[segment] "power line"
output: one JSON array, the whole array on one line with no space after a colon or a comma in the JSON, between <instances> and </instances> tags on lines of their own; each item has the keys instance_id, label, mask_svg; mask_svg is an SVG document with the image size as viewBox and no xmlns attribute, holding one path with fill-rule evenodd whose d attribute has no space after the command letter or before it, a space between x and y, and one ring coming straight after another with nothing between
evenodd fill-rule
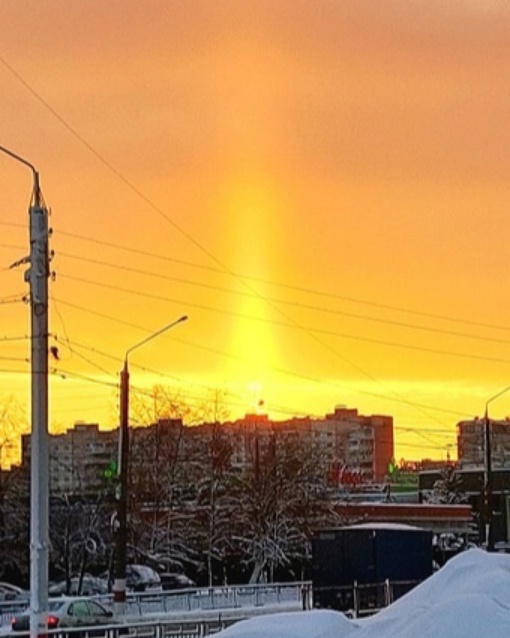
<instances>
[{"instance_id":1,"label":"power line","mask_svg":"<svg viewBox=\"0 0 510 638\"><path fill-rule=\"evenodd\" d=\"M25 87L45 108L49 110L58 121L106 167L125 185L154 211L198 249L224 270L233 276L237 276L211 252L181 227L168 215L108 161L81 135L36 91L32 87L4 58L0 56L0 61ZM327 350L337 358L355 369L364 376L377 383L384 388L384 384L373 375L365 370L358 364L348 359L323 341L315 334L305 329L308 335L317 343ZM282 315L296 327L301 327L298 322L262 296L248 284L246 280L237 278L241 284L259 296L264 302ZM399 398L397 393L390 389L390 393Z\"/></svg>"},{"instance_id":2,"label":"power line","mask_svg":"<svg viewBox=\"0 0 510 638\"><path fill-rule=\"evenodd\" d=\"M329 291L322 291L318 289L313 289L296 285L238 273L227 272L222 269L198 264L147 251L87 237L72 233L60 231L60 234L99 245L149 257L195 268L213 272L217 274L235 276L236 279L251 281L275 287L282 288L298 292L371 307L438 320L484 328L506 331L510 331L510 326L506 326L470 320L465 318L455 317L390 305L369 300L342 295ZM80 257L65 253L58 252L68 257L79 259ZM103 264L115 267L114 264ZM258 298L258 295L253 295Z\"/></svg>"},{"instance_id":3,"label":"power line","mask_svg":"<svg viewBox=\"0 0 510 638\"><path fill-rule=\"evenodd\" d=\"M510 359L455 352L375 339L331 331L315 327L310 327L277 321L264 318L251 316L224 309L213 308L200 304L187 302L183 300L170 299L161 295L139 291L101 282L90 280L80 277L60 273L60 276L70 280L102 288L174 304L186 305L190 307L242 319L260 322L287 328L293 328L311 334L318 334L379 345L394 347L425 353L464 358L474 360L510 364Z\"/></svg>"},{"instance_id":4,"label":"power line","mask_svg":"<svg viewBox=\"0 0 510 638\"><path fill-rule=\"evenodd\" d=\"M104 386L109 388L113 387L118 390L118 385L79 373L67 370L55 368L51 372L60 376L72 378L87 382ZM393 429L396 434L404 431L415 435L424 437L427 440L432 442L432 445L422 446L416 444L408 445L411 447L417 447L443 449L444 445L436 442L425 434L422 430L405 427L394 426ZM154 393L140 388L133 388L135 393L152 398ZM398 446L405 446L405 444L399 442ZM203 397L195 397L195 399L201 400ZM317 415L315 418L318 419L324 418ZM455 436L455 431L448 437ZM307 415L303 418L314 418ZM285 413L292 414L292 412L285 411ZM438 430L426 430L433 432ZM384 437L380 441L385 442ZM186 393L184 396L188 396ZM276 411L272 409L270 411ZM390 439L385 440L389 441Z\"/></svg>"},{"instance_id":5,"label":"power line","mask_svg":"<svg viewBox=\"0 0 510 638\"><path fill-rule=\"evenodd\" d=\"M349 391L354 391L361 394L375 398L393 401L407 405L411 407L421 407L446 414L454 415L458 417L470 417L467 413L457 411L423 404L376 393L365 390L349 388ZM145 332L151 332L148 328L87 308L58 298L58 302L61 304L119 324ZM269 370L306 381L310 381L317 384L344 391L346 389L338 384L329 382L289 370L273 366L264 366ZM197 344L175 337L167 337L177 342L190 347L215 354L215 355L249 363L245 358L216 350L210 347Z\"/></svg>"},{"instance_id":6,"label":"power line","mask_svg":"<svg viewBox=\"0 0 510 638\"><path fill-rule=\"evenodd\" d=\"M299 410L293 409L272 403L267 404L265 401L265 406L272 412L295 415L293 416L314 416L309 413L304 413ZM136 363L130 363L131 367L159 376L165 379L169 379L174 382L183 383L182 379ZM105 352L96 348L75 342L71 340L72 346L79 347L107 358L122 362L122 358ZM228 405L238 407L246 406L246 402L242 396L229 390L227 395L237 397L238 402L228 401L224 401ZM197 387L206 392L215 392L219 388L187 381L186 383ZM186 397L192 397L197 400L203 400L205 397L199 397L186 393Z\"/></svg>"},{"instance_id":7,"label":"power line","mask_svg":"<svg viewBox=\"0 0 510 638\"><path fill-rule=\"evenodd\" d=\"M26 302L27 297L25 293L23 293L19 295L10 295L3 298L0 298L0 305L5 305L17 303L22 303Z\"/></svg>"},{"instance_id":8,"label":"power line","mask_svg":"<svg viewBox=\"0 0 510 638\"><path fill-rule=\"evenodd\" d=\"M100 366L84 355L76 351L70 344L69 340L59 342L70 351L70 353L77 357L81 359L90 365L108 376L116 376L112 372L107 370L101 366Z\"/></svg>"},{"instance_id":9,"label":"power line","mask_svg":"<svg viewBox=\"0 0 510 638\"><path fill-rule=\"evenodd\" d=\"M483 336L426 326L359 314L298 302L278 298L266 297L270 302L296 308L367 321L388 325L400 328L405 328L438 334L509 345L510 340ZM94 259L78 256L60 251L59 255L93 264L105 266L126 272L133 273L206 289L254 299L259 297L250 293L231 289L163 274ZM58 273L65 277L70 275ZM91 284L94 282L86 281Z\"/></svg>"}]
</instances>

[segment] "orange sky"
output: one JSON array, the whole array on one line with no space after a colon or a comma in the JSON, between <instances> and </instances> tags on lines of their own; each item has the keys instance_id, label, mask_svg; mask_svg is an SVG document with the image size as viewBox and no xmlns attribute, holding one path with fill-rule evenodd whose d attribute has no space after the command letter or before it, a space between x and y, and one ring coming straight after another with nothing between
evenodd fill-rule
<instances>
[{"instance_id":1,"label":"orange sky","mask_svg":"<svg viewBox=\"0 0 510 638\"><path fill-rule=\"evenodd\" d=\"M4 0L0 5L0 143L37 164L52 217L55 282L51 283L51 332L58 337L61 357L51 381L51 428L57 429L81 419L116 425L116 384L125 350L183 313L191 319L132 355L131 380L136 388L162 382L194 404L217 388L227 391L231 417L240 416L262 399L271 417L326 414L339 404L394 416L398 458L444 457L455 441L455 422L483 413L486 400L510 384L510 300L506 272L509 261L510 91L510 6L500 1L316 0L91 1L85 2ZM27 252L27 206L31 188L29 172L6 157L0 159L0 319L1 400L15 394L27 405L29 393L28 344L4 339L28 333L28 306L5 303L8 297L26 292L21 269L5 269ZM510 393L490 406L494 418L510 414ZM162 373L149 375L136 364Z\"/></svg>"}]
</instances>

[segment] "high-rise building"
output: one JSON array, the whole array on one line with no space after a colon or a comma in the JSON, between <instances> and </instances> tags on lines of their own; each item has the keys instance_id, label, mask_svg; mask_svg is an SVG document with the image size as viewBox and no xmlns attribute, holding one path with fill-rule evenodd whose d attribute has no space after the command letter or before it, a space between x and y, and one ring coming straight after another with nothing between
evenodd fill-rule
<instances>
[{"instance_id":1,"label":"high-rise building","mask_svg":"<svg viewBox=\"0 0 510 638\"><path fill-rule=\"evenodd\" d=\"M302 417L273 422L267 415L249 414L239 420L218 424L208 423L186 428L180 419L162 419L151 425L131 429L130 441L131 459L147 459L156 465L167 457L169 463L179 457L184 458L188 469L193 465L200 467L206 454L214 454L216 463L227 464L232 470L240 472L249 468L256 468L263 454L276 453L278 444L295 441L318 451L331 486L348 485L355 483L383 482L387 473L388 465L394 456L393 420L391 416L373 415L369 416L359 415L357 410L339 407L322 418ZM50 488L52 492L74 494L94 491L104 485L105 473L117 459L119 429L106 431L99 428L98 424L77 423L63 434L49 435L50 469ZM28 470L30 466L30 434L22 436L22 467Z\"/></svg>"},{"instance_id":2,"label":"high-rise building","mask_svg":"<svg viewBox=\"0 0 510 638\"><path fill-rule=\"evenodd\" d=\"M54 493L66 493L71 494L97 490L104 484L104 473L117 457L118 437L118 430L103 431L99 429L99 424L77 423L64 433L49 436L50 476L50 490ZM30 465L30 434L24 434L22 438L22 466L28 469Z\"/></svg>"},{"instance_id":3,"label":"high-rise building","mask_svg":"<svg viewBox=\"0 0 510 638\"><path fill-rule=\"evenodd\" d=\"M458 462L461 467L470 467L483 466L485 462L485 428L486 422L484 418L476 418L472 420L460 421L457 425L457 440ZM491 459L492 469L510 467L510 419L494 420L490 419L489 424Z\"/></svg>"}]
</instances>

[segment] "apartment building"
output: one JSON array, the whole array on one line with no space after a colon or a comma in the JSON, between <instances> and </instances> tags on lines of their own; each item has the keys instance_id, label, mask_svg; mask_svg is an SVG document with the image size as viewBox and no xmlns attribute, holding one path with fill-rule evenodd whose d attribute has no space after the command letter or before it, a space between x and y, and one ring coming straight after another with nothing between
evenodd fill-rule
<instances>
[{"instance_id":1,"label":"apartment building","mask_svg":"<svg viewBox=\"0 0 510 638\"><path fill-rule=\"evenodd\" d=\"M51 492L71 494L97 490L104 484L104 473L112 462L117 458L118 440L118 430L103 431L99 429L99 425L94 423L77 423L64 433L49 436L50 475L49 479ZM30 467L30 435L25 433L22 437L22 451L21 466L28 471Z\"/></svg>"},{"instance_id":2,"label":"apartment building","mask_svg":"<svg viewBox=\"0 0 510 638\"><path fill-rule=\"evenodd\" d=\"M457 446L459 467L473 467L485 465L485 418L476 418L472 420L460 421L457 425ZM510 420L507 418L503 420L490 420L489 425L491 457L492 468L510 468Z\"/></svg>"},{"instance_id":3,"label":"apartment building","mask_svg":"<svg viewBox=\"0 0 510 638\"><path fill-rule=\"evenodd\" d=\"M225 465L238 472L255 467L264 454L271 453L282 440L297 441L318 451L332 486L347 485L357 482L382 482L386 475L389 461L394 457L393 418L389 416L374 415L368 416L360 415L357 410L340 406L323 418L299 417L281 421L273 421L265 414L248 414L244 418L220 424L205 424L185 428L180 419L162 419L151 425L131 429L131 456L133 463L138 458L148 460L156 467L167 458L170 463L179 449L179 457L184 458L189 472L195 465L199 474L207 454L217 463ZM105 473L118 456L118 430L101 430L96 423L77 423L65 432L49 436L50 470L50 488L53 493L80 493L97 490L104 486ZM29 471L30 463L30 435L22 435L22 467Z\"/></svg>"},{"instance_id":4,"label":"apartment building","mask_svg":"<svg viewBox=\"0 0 510 638\"><path fill-rule=\"evenodd\" d=\"M387 474L388 463L394 456L393 417L377 415L366 416L359 415L357 410L340 406L323 418L297 417L283 421L271 421L267 415L251 414L239 420L224 425L238 436L233 436L234 448L232 459L232 465L240 469L254 463L255 457L273 441L279 438L296 438L319 448L322 457L329 468L329 475L332 483L338 485L343 482L350 483L355 476L359 482L382 482Z\"/></svg>"}]
</instances>

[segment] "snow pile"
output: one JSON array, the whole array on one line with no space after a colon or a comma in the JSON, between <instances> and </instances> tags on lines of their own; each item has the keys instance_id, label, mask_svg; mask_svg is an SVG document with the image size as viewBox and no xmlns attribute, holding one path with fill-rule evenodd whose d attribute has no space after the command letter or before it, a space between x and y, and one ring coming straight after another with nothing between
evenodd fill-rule
<instances>
[{"instance_id":1,"label":"snow pile","mask_svg":"<svg viewBox=\"0 0 510 638\"><path fill-rule=\"evenodd\" d=\"M350 636L354 628L353 623L342 614L334 611L326 610L315 610L307 612L292 612L272 614L239 622L223 631L215 634L215 637L228 638L325 638Z\"/></svg>"},{"instance_id":2,"label":"snow pile","mask_svg":"<svg viewBox=\"0 0 510 638\"><path fill-rule=\"evenodd\" d=\"M342 613L323 610L269 615L240 622L217 635L226 638L431 638L507 638L510 634L510 556L501 554L489 554L476 548L465 552L452 559L439 571L396 602L372 617L360 620L349 620Z\"/></svg>"}]
</instances>

